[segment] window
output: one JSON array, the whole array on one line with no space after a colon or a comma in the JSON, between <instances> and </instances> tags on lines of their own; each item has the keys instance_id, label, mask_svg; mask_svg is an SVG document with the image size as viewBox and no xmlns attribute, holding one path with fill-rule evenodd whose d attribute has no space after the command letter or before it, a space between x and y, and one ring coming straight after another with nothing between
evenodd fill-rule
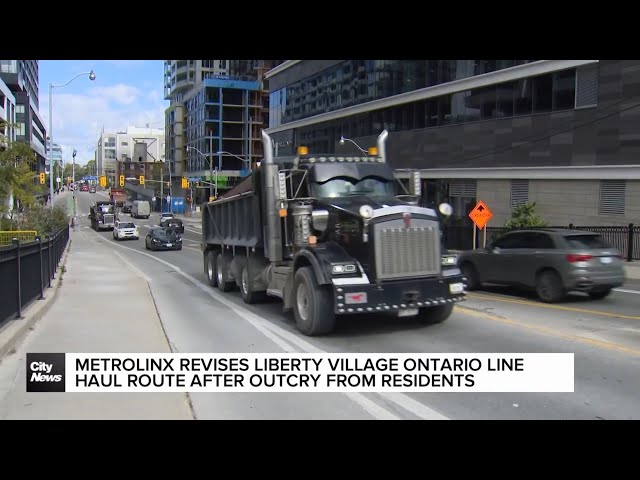
<instances>
[{"instance_id":1,"label":"window","mask_svg":"<svg viewBox=\"0 0 640 480\"><path fill-rule=\"evenodd\" d=\"M128 146L128 142L126 141L122 141L121 144L121 146L125 147Z\"/></svg>"},{"instance_id":2,"label":"window","mask_svg":"<svg viewBox=\"0 0 640 480\"><path fill-rule=\"evenodd\" d=\"M24 114L25 112L25 106L20 104L16 106L15 113L18 114Z\"/></svg>"},{"instance_id":3,"label":"window","mask_svg":"<svg viewBox=\"0 0 640 480\"><path fill-rule=\"evenodd\" d=\"M523 240L522 244L519 248L540 249L555 249L555 243L549 235L545 233L530 232L525 234Z\"/></svg>"},{"instance_id":4,"label":"window","mask_svg":"<svg viewBox=\"0 0 640 480\"><path fill-rule=\"evenodd\" d=\"M571 235L565 236L565 238L570 247L576 249L588 249L611 248L611 245L608 243L599 235L585 234L587 235Z\"/></svg>"},{"instance_id":5,"label":"window","mask_svg":"<svg viewBox=\"0 0 640 480\"><path fill-rule=\"evenodd\" d=\"M518 233L507 234L500 238L495 241L492 246L494 248L504 249L521 248L526 244L525 242L526 232Z\"/></svg>"},{"instance_id":6,"label":"window","mask_svg":"<svg viewBox=\"0 0 640 480\"><path fill-rule=\"evenodd\" d=\"M510 205L512 209L517 206L528 202L529 184L529 180L511 180L511 198Z\"/></svg>"},{"instance_id":7,"label":"window","mask_svg":"<svg viewBox=\"0 0 640 480\"><path fill-rule=\"evenodd\" d=\"M624 215L625 211L625 204L626 184L626 180L602 180L600 183L599 215Z\"/></svg>"},{"instance_id":8,"label":"window","mask_svg":"<svg viewBox=\"0 0 640 480\"><path fill-rule=\"evenodd\" d=\"M21 122L17 122L16 134L19 136L26 136L25 123Z\"/></svg>"}]
</instances>

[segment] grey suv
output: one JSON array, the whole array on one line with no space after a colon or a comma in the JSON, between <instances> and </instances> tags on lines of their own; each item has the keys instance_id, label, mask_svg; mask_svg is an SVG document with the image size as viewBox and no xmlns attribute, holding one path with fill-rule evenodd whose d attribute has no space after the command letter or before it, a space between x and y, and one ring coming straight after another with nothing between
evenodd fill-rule
<instances>
[{"instance_id":1,"label":"grey suv","mask_svg":"<svg viewBox=\"0 0 640 480\"><path fill-rule=\"evenodd\" d=\"M479 289L483 283L509 285L534 289L541 300L548 303L556 302L563 299L569 291L585 291L594 299L604 298L616 287L621 286L624 282L624 261L619 251L610 245L598 234L586 231L563 229L534 229L508 232L497 239L485 248L464 252L458 257L458 263L467 279L467 290Z\"/></svg>"}]
</instances>

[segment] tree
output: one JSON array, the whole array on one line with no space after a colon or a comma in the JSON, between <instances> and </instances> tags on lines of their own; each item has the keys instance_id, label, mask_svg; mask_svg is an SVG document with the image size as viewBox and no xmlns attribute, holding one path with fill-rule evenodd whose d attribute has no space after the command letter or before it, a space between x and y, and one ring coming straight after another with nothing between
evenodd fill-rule
<instances>
[{"instance_id":1,"label":"tree","mask_svg":"<svg viewBox=\"0 0 640 480\"><path fill-rule=\"evenodd\" d=\"M544 227L548 225L539 215L535 213L536 202L531 203L525 203L517 205L513 209L511 218L506 222L505 227L512 229L518 229L536 227Z\"/></svg>"},{"instance_id":2,"label":"tree","mask_svg":"<svg viewBox=\"0 0 640 480\"><path fill-rule=\"evenodd\" d=\"M15 202L16 199L23 205L31 205L35 200L35 194L40 190L35 182L36 173L33 168L36 161L36 155L28 144L20 142L5 143L5 139L4 135L0 135L0 143L5 148L0 151L0 199L3 199L1 209L1 213L5 213L12 207L7 203L12 194Z\"/></svg>"}]
</instances>

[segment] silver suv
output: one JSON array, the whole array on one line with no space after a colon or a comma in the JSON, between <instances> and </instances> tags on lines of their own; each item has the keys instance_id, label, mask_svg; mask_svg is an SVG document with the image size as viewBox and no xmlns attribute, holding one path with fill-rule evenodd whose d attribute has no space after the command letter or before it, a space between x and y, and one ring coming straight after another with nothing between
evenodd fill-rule
<instances>
[{"instance_id":1,"label":"silver suv","mask_svg":"<svg viewBox=\"0 0 640 480\"><path fill-rule=\"evenodd\" d=\"M613 288L621 286L624 282L624 261L619 251L606 242L600 235L587 231L549 228L544 229L519 230L506 233L485 248L464 252L458 257L458 264L466 277L468 290L478 289L485 283L515 286L534 289L541 300L548 303L560 301L571 291L586 291L594 300L606 297Z\"/></svg>"}]
</instances>

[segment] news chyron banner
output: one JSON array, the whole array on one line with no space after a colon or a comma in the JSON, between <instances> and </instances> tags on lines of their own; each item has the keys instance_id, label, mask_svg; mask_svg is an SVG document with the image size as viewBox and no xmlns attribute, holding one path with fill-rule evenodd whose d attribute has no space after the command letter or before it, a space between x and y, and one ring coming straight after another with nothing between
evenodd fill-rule
<instances>
[{"instance_id":1,"label":"news chyron banner","mask_svg":"<svg viewBox=\"0 0 640 480\"><path fill-rule=\"evenodd\" d=\"M574 353L470 353L466 354L400 353L239 353L235 354L183 353L27 353L27 392L225 392L230 393L303 392L406 392L574 392Z\"/></svg>"}]
</instances>

